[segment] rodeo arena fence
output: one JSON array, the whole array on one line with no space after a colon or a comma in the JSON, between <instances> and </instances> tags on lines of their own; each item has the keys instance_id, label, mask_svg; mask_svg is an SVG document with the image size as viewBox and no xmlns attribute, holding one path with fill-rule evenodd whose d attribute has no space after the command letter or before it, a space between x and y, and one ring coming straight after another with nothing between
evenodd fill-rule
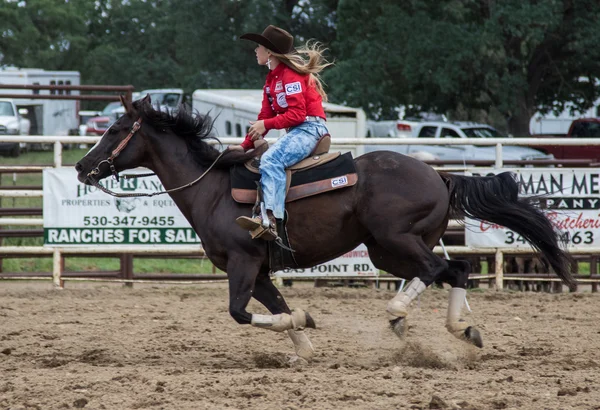
<instances>
[{"instance_id":1,"label":"rodeo arena fence","mask_svg":"<svg viewBox=\"0 0 600 410\"><path fill-rule=\"evenodd\" d=\"M153 216L155 224L172 226L174 229L159 228L153 233L127 228L133 239L124 242L115 232L91 244L82 239L82 232L71 233L83 228L72 224L66 211L56 204L84 194L98 194L93 201L112 201L112 198L78 182L72 165L62 165L63 144L95 144L100 137L66 136L35 136L9 137L0 135L0 142L14 142L54 144L54 164L50 166L0 166L0 175L25 173L44 173L43 186L2 186L0 177L0 202L4 198L43 198L43 208L14 208L0 206L0 279L51 280L56 288L62 288L65 281L103 281L120 282L130 285L135 282L186 283L226 280L226 275L216 273L213 267L213 274L137 274L133 272L133 257L176 258L205 258L201 244L182 216ZM487 139L452 139L451 145L496 146L496 161L473 161L461 162L425 161L435 168L450 172L461 172L467 175L483 175L509 170L519 173L529 194L549 194L547 209L560 210L559 202L563 201L567 210L582 209L578 219L569 215L566 222L555 215L552 223L563 223L566 230L563 234L569 250L577 260L589 262L590 275L575 275L579 284L588 283L596 292L600 276L597 272L597 256L600 252L600 223L585 225L586 212L592 212L597 222L600 199L600 178L592 160L503 161L503 145L600 145L600 139L501 138ZM532 249L509 231L471 221L450 221L449 229L434 251L446 257L470 259L476 267L481 259L488 258L488 274L472 273L470 281L485 281L499 289L503 289L507 281L545 283L560 282L556 276L548 272L524 273L507 273L507 258L533 258ZM366 247L362 245L337 260L306 270L288 270L274 274L277 280L334 280L375 283L401 280L386 274L381 274L369 261ZM334 138L332 149L352 150L360 154L363 145L440 145L441 140L432 138L391 139L387 138ZM81 257L86 256L120 257L120 270L107 272L65 272L65 257ZM28 258L53 257L52 272L32 273L18 273L2 272L2 258ZM2 238L44 235L44 246L2 246ZM126 213L86 216L86 224L99 227L106 226L109 218L126 223L130 210L125 208ZM59 199L53 199L63 188L77 191L72 198L68 192ZM239 143L239 139L225 138L220 141L225 146ZM159 182L148 182L144 187L163 189ZM71 236L81 238L79 243L66 243ZM126 203L116 203L116 207L134 207ZM151 225L149 216L139 216L146 221ZM587 201L592 205L572 205ZM115 238L119 239L117 245L109 243ZM166 202L173 202L165 195Z\"/></svg>"}]
</instances>

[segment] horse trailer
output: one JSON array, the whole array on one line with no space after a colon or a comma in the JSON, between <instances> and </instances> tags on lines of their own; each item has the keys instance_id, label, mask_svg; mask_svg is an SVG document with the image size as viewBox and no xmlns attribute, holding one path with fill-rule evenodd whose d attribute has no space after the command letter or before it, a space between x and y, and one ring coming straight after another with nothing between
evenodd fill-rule
<instances>
[{"instance_id":1,"label":"horse trailer","mask_svg":"<svg viewBox=\"0 0 600 410\"><path fill-rule=\"evenodd\" d=\"M69 94L78 95L80 91L60 90L40 90L16 89L14 90L0 90L0 94L22 94L24 98L13 98L15 104L19 110L26 109L27 113L22 115L31 122L30 135L51 135L56 136L77 135L79 120L78 114L79 108L79 102L75 100L58 100L36 99L27 98L27 95L54 95ZM0 69L0 84L7 85L80 85L80 73L76 71L48 71L41 69L8 67Z\"/></svg>"},{"instance_id":2,"label":"horse trailer","mask_svg":"<svg viewBox=\"0 0 600 410\"><path fill-rule=\"evenodd\" d=\"M262 106L263 90L235 89L199 89L194 91L192 98L192 109L202 114L208 114L213 118L215 134L219 138L239 138L240 143L245 136L250 126L250 121L256 121ZM323 103L327 121L327 126L332 138L332 150L349 151L355 156L361 155L363 151L362 145L352 146L335 146L335 138L366 138L366 116L362 108L355 108L329 103ZM270 130L265 137L270 138L276 138L284 134L286 130Z\"/></svg>"}]
</instances>

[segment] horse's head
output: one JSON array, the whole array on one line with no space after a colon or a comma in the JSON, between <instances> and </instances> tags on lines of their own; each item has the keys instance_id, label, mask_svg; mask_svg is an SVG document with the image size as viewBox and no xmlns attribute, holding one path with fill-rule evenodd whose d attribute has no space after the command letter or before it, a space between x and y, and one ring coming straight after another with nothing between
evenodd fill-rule
<instances>
[{"instance_id":1,"label":"horse's head","mask_svg":"<svg viewBox=\"0 0 600 410\"><path fill-rule=\"evenodd\" d=\"M92 178L97 181L111 175L115 175L120 171L135 168L142 165L146 153L142 115L143 106L151 104L149 95L137 102L135 106L121 96L121 101L125 109L125 114L109 127L100 140L75 166L79 181L88 184L92 184Z\"/></svg>"}]
</instances>

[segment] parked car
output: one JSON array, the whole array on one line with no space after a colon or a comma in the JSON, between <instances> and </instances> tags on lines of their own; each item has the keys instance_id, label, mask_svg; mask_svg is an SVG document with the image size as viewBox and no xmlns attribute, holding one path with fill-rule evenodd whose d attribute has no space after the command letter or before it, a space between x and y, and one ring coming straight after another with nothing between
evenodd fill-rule
<instances>
[{"instance_id":1,"label":"parked car","mask_svg":"<svg viewBox=\"0 0 600 410\"><path fill-rule=\"evenodd\" d=\"M465 161L470 160L494 160L496 153L495 146L455 145L451 145L448 140L463 138L499 138L505 136L489 125L469 122L422 122L410 124L410 136L417 138L435 138L444 139L445 145L381 145L377 146L371 145L365 146L365 153L377 150L388 150L397 152L427 160ZM515 160L554 159L554 156L532 148L520 146L512 146L504 145L503 150L503 160Z\"/></svg>"},{"instance_id":2,"label":"parked car","mask_svg":"<svg viewBox=\"0 0 600 410\"><path fill-rule=\"evenodd\" d=\"M143 98L147 95L150 95L153 106L159 105L161 109L165 109L170 111L175 110L179 107L179 105L185 101L185 95L183 89L172 88L174 89L149 89L141 91L139 98Z\"/></svg>"},{"instance_id":3,"label":"parked car","mask_svg":"<svg viewBox=\"0 0 600 410\"><path fill-rule=\"evenodd\" d=\"M96 136L100 136L121 116L125 113L124 109L120 101L114 101L109 103L99 112L90 111L80 112L81 123L80 128L80 135ZM132 98L134 101L140 97L141 93L134 92Z\"/></svg>"},{"instance_id":4,"label":"parked car","mask_svg":"<svg viewBox=\"0 0 600 410\"><path fill-rule=\"evenodd\" d=\"M22 116L27 115L27 110L23 108L18 110L13 100L11 99L0 99L0 135L18 136L19 135L29 135L30 128L31 124L29 120ZM0 152L7 153L15 158L20 155L21 148L26 148L26 144L17 141L13 142L0 142Z\"/></svg>"},{"instance_id":5,"label":"parked car","mask_svg":"<svg viewBox=\"0 0 600 410\"><path fill-rule=\"evenodd\" d=\"M396 125L397 121L393 120L376 121L372 120L366 120L367 130L366 138L375 138L394 137L394 129Z\"/></svg>"},{"instance_id":6,"label":"parked car","mask_svg":"<svg viewBox=\"0 0 600 410\"><path fill-rule=\"evenodd\" d=\"M558 159L577 159L581 160L585 159L600 163L600 145L566 145L550 145L536 146L536 148L553 155ZM540 137L549 138L565 138L570 139L593 138L600 138L600 118L580 118L572 122L567 134L553 135L540 135Z\"/></svg>"},{"instance_id":7,"label":"parked car","mask_svg":"<svg viewBox=\"0 0 600 410\"><path fill-rule=\"evenodd\" d=\"M390 137L393 138L408 138L417 136L419 128L423 122L447 122L446 116L442 114L431 113L427 112L422 112L415 116L408 116L398 120L384 121L377 121L367 120L367 137L380 138Z\"/></svg>"}]
</instances>

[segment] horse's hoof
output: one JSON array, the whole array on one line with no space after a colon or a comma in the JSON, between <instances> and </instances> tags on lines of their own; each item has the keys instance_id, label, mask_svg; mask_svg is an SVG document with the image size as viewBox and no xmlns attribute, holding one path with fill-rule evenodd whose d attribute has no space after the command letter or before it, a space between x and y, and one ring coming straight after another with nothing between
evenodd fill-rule
<instances>
[{"instance_id":1,"label":"horse's hoof","mask_svg":"<svg viewBox=\"0 0 600 410\"><path fill-rule=\"evenodd\" d=\"M297 355L292 355L289 359L287 363L289 367L301 367L305 366L309 364L309 361L304 358Z\"/></svg>"},{"instance_id":2,"label":"horse's hoof","mask_svg":"<svg viewBox=\"0 0 600 410\"><path fill-rule=\"evenodd\" d=\"M405 317L400 317L389 321L392 330L398 337L402 338L405 336L407 328L407 322Z\"/></svg>"},{"instance_id":3,"label":"horse's hoof","mask_svg":"<svg viewBox=\"0 0 600 410\"><path fill-rule=\"evenodd\" d=\"M314 320L310 315L309 313L305 312L306 319L306 323L305 327L307 328L316 329L316 325Z\"/></svg>"},{"instance_id":4,"label":"horse's hoof","mask_svg":"<svg viewBox=\"0 0 600 410\"><path fill-rule=\"evenodd\" d=\"M476 347L483 348L483 343L482 338L480 333L475 327L471 326L469 326L469 327L465 329L464 334L466 341L476 346Z\"/></svg>"}]
</instances>

